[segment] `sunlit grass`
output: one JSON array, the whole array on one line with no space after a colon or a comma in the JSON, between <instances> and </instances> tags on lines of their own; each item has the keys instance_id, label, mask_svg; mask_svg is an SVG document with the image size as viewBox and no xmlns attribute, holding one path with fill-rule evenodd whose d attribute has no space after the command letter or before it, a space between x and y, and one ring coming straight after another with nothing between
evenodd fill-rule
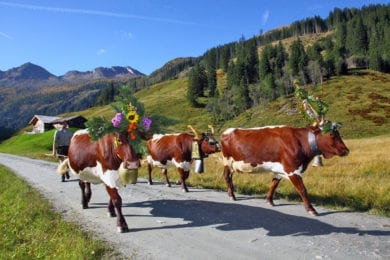
<instances>
[{"instance_id":1,"label":"sunlit grass","mask_svg":"<svg viewBox=\"0 0 390 260\"><path fill-rule=\"evenodd\" d=\"M388 149L390 145L390 135L379 137L345 141L351 152L347 157L334 157L328 160L324 160L324 166L317 168L310 166L303 175L303 179L311 200L314 204L332 208L345 209L381 215L390 216L390 162L388 158ZM205 173L201 174L191 173L188 182L191 186L209 188L226 191L226 185L222 174L223 168L221 161L221 154L214 154L205 159ZM268 190L273 174L260 174L234 173L233 177L236 193L264 197ZM289 199L300 201L298 194L288 180L282 180L277 190L275 198ZM170 169L169 174L171 181L176 181L179 173L174 169ZM154 169L153 179L162 180L162 175L159 170ZM146 177L146 169L144 165L140 175Z\"/></svg>"},{"instance_id":2,"label":"sunlit grass","mask_svg":"<svg viewBox=\"0 0 390 260\"><path fill-rule=\"evenodd\" d=\"M1 210L0 219L0 259L97 259L115 257L117 256L108 245L93 238L91 234L82 231L74 224L63 221L60 214L56 213L52 210L48 201L42 198L39 193L27 185L24 181L19 179L6 168L0 166L0 174L1 178L0 187L0 206Z\"/></svg>"}]
</instances>

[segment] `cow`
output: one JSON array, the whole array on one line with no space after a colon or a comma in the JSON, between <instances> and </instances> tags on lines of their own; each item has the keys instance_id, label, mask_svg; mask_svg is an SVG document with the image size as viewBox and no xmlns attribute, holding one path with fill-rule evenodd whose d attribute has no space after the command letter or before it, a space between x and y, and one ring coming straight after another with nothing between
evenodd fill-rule
<instances>
[{"instance_id":1,"label":"cow","mask_svg":"<svg viewBox=\"0 0 390 260\"><path fill-rule=\"evenodd\" d=\"M317 126L309 126L301 128L297 128L286 126L273 126L258 128L230 128L224 131L220 139L224 168L223 173L227 188L228 195L232 200L236 200L234 193L233 178L233 171L242 172L258 173L270 171L274 173L270 188L266 196L266 201L269 205L274 206L273 197L275 191L282 177L290 180L303 202L305 209L309 214L314 216L318 215L316 211L309 201L306 189L303 183L301 174L306 170L309 163L315 155L322 155L327 159L335 155L342 156L346 156L349 152L338 131L336 124L332 124L329 132L325 133Z\"/></svg>"},{"instance_id":2,"label":"cow","mask_svg":"<svg viewBox=\"0 0 390 260\"><path fill-rule=\"evenodd\" d=\"M147 149L148 155L146 159L148 166L148 182L151 186L153 183L151 175L154 166L161 168L165 178L166 183L170 188L170 184L167 172L167 167L176 167L179 174L179 182L183 191L188 192L187 186L185 182L189 175L192 159L192 145L194 141L197 142L199 149L200 157L205 157L213 153L220 151L220 147L214 136L214 130L210 125L211 133L200 133L191 126L187 126L194 132L194 135L186 133L168 134L154 135L153 138L147 141Z\"/></svg>"},{"instance_id":3,"label":"cow","mask_svg":"<svg viewBox=\"0 0 390 260\"><path fill-rule=\"evenodd\" d=\"M121 171L137 171L140 166L139 158L132 147L129 144L128 138L124 135L116 133L112 133L105 135L96 141L91 141L87 130L78 130L73 136L70 143L68 157L64 162L59 165L57 171L61 174L65 173L69 168L73 174L79 175L79 184L82 196L81 202L83 210L87 208L92 195L91 184L97 184L104 183L106 190L109 194L108 211L108 215L112 217L117 217L117 231L121 233L129 231L128 226L122 214L122 199L118 192L118 188L123 186L119 176Z\"/></svg>"}]
</instances>

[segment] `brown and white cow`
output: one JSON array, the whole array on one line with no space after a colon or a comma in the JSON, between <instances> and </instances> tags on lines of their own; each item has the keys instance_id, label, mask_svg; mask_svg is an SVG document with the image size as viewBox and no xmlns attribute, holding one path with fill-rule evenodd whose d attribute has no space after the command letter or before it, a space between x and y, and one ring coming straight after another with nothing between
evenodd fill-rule
<instances>
[{"instance_id":1,"label":"brown and white cow","mask_svg":"<svg viewBox=\"0 0 390 260\"><path fill-rule=\"evenodd\" d=\"M106 135L93 143L88 134L87 130L79 130L73 136L70 143L68 157L58 168L58 173L63 174L69 168L72 173L79 176L79 185L81 189L82 197L81 203L83 208L88 208L88 204L91 198L92 193L90 184L97 184L104 183L106 190L109 194L108 211L110 217L117 217L117 228L119 233L128 232L128 227L121 210L122 200L117 189L123 186L119 176L119 171L123 171L130 170L137 171L140 166L139 158L133 149L130 145L126 136L115 133Z\"/></svg>"},{"instance_id":2,"label":"brown and white cow","mask_svg":"<svg viewBox=\"0 0 390 260\"><path fill-rule=\"evenodd\" d=\"M147 141L147 148L148 154L147 158L149 179L149 184L153 185L151 174L154 166L161 168L166 180L166 184L170 186L167 170L168 167L176 167L179 174L179 181L184 192L189 192L185 182L189 175L192 159L192 144L195 140L198 144L200 156L204 157L208 155L219 151L219 144L214 137L214 132L211 126L211 133L198 133L192 126L188 126L194 133L194 135L186 133L168 134L154 135L153 138Z\"/></svg>"},{"instance_id":3,"label":"brown and white cow","mask_svg":"<svg viewBox=\"0 0 390 260\"><path fill-rule=\"evenodd\" d=\"M273 206L273 195L282 177L290 180L300 196L308 213L312 215L317 215L316 211L308 200L306 189L303 183L301 175L306 169L309 163L315 155L322 155L326 158L330 158L335 155L344 156L348 154L349 150L343 142L336 127L333 127L329 133L321 133L321 128L310 126L303 128L296 128L285 126L272 126L274 127L252 128L247 129L237 128L228 128L221 136L221 147L224 164L224 176L226 183L228 195L231 199L235 200L234 189L232 177L234 171L241 172L249 172L253 173L265 171L274 172L274 177L266 198L267 203Z\"/></svg>"}]
</instances>

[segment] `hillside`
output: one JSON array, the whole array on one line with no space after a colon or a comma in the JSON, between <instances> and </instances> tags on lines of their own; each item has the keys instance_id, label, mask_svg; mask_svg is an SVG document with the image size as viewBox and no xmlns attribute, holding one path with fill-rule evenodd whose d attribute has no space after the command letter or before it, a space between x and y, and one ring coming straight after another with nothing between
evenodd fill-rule
<instances>
[{"instance_id":1,"label":"hillside","mask_svg":"<svg viewBox=\"0 0 390 260\"><path fill-rule=\"evenodd\" d=\"M180 117L191 118L196 122L213 121L221 130L227 123L245 126L262 125L279 121L277 115L283 117L284 113L293 115L296 109L289 97L293 91L292 80L297 78L301 84L320 86L321 90L310 90L316 95L320 94L324 98L342 98L342 102L333 113L338 117L349 117L346 122L361 121L360 117L367 121L366 128L354 128L355 136L372 135L388 121L388 93L385 86L379 88L371 83L383 80L381 75L365 71L360 75L371 88L363 92L360 87L361 80L357 79L350 83L351 88L343 88L353 69L368 69L386 73L390 71L389 49L387 44L388 34L378 32L388 31L389 26L387 14L390 6L380 5L373 5L360 10L350 9L335 9L325 20L317 17L296 21L287 26L258 35L248 40L244 39L209 49L200 57L178 58L168 61L165 65L148 76L127 78L121 81L115 75L120 76L129 72L139 75L131 68L112 67L111 69L97 68L92 72L83 73L72 71L60 77L55 77L43 69L28 63L24 66L5 72L0 71L0 100L3 106L0 112L0 139L4 138L4 133L22 127L33 114L57 115L69 111L78 111L86 108L111 102L117 92L117 85L126 85L134 92L140 91L137 95L146 99L147 106L160 113L166 112L168 117L173 110L182 112L179 117L173 115L172 120L181 122ZM155 87L161 90L160 94L170 96L165 103L158 103L153 100L162 101L161 97L148 96L147 89ZM53 79L68 83L36 89L39 85L36 81L52 84ZM277 111L270 115L262 107L275 103L279 105ZM338 87L328 94L322 90L333 84ZM2 83L9 81L17 87L3 87ZM290 124L302 124L299 118L290 122ZM160 104L169 104L167 112ZM79 80L88 80L92 80L80 85ZM178 86L167 91L171 84ZM211 116L207 111L217 111ZM177 125L180 130L185 123ZM356 106L354 101L362 100ZM369 95L359 97L360 93ZM344 106L351 105L347 111ZM189 105L184 97L188 97ZM383 76L386 83L387 77Z\"/></svg>"},{"instance_id":2,"label":"hillside","mask_svg":"<svg viewBox=\"0 0 390 260\"><path fill-rule=\"evenodd\" d=\"M330 105L327 119L342 122L341 134L346 138L358 138L390 134L390 74L386 74L367 70L361 70L345 76L335 77L324 83L322 87L313 90L308 85L308 89L311 94L320 96ZM187 131L187 125L191 124L201 131L207 130L207 125L213 123L218 135L225 129L229 127L250 127L270 125L281 125L303 126L308 123L299 113L297 106L297 100L292 96L281 98L269 103L257 106L248 110L232 120L224 122L213 122L212 114L205 112L205 108L196 108L190 107L186 97L188 77L155 84L140 91L134 95L145 105L146 114L160 114L175 122L164 132L174 132ZM108 105L85 110L77 113L89 118L93 116L100 115L109 118L113 117L113 112ZM76 113L65 114L71 115Z\"/></svg>"}]
</instances>

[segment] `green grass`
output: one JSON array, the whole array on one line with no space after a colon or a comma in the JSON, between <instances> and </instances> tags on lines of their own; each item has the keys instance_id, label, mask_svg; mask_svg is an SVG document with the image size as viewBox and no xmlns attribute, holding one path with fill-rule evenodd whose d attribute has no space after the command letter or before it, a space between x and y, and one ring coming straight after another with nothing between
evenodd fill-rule
<instances>
[{"instance_id":1,"label":"green grass","mask_svg":"<svg viewBox=\"0 0 390 260\"><path fill-rule=\"evenodd\" d=\"M316 89L309 88L310 93L320 96L330 104L327 118L343 122L343 126L340 131L351 151L349 156L342 158L334 158L324 161L325 166L320 168L309 168L303 176L311 200L314 204L332 208L347 209L390 217L390 178L388 152L390 145L390 75L369 71L358 71L352 75L332 78ZM73 225L62 221L60 216L52 212L47 202L25 184L3 168L0 168L2 181L0 185L0 198L1 208L6 210L0 214L1 222L0 255L5 258L48 258L56 256L61 259L76 259L103 258L113 253ZM211 115L201 108L191 108L186 100L187 78L164 82L154 85L136 93L137 98L145 104L146 114L160 114L176 122L164 131L169 132L178 132L189 131L186 126L190 124L200 131L204 131L212 121ZM292 96L250 109L232 121L216 125L217 137L227 127L247 127L284 124L282 125L302 126L307 124L297 112L297 102ZM21 133L0 143L0 152L15 154L40 159L55 161L57 159L44 155L52 152L52 141L54 130L42 134L26 135ZM215 154L205 160L205 174L190 174L189 184L194 187L202 187L226 191L224 180L222 174L221 154ZM267 193L272 174L234 174L236 193L247 194L262 197ZM275 198L281 198L300 201L295 190L289 182L284 179L278 188ZM109 119L114 113L109 106L103 106L64 115L78 114L88 118L101 114ZM178 173L172 169L168 171L172 181L177 179ZM153 179L161 179L160 171L154 170ZM146 167L142 166L140 172L141 177L146 177ZM218 80L219 88L225 79L222 75Z\"/></svg>"},{"instance_id":2,"label":"green grass","mask_svg":"<svg viewBox=\"0 0 390 260\"><path fill-rule=\"evenodd\" d=\"M344 141L350 150L350 154L346 157L334 157L323 161L325 166L316 168L310 165L303 175L303 180L308 192L310 200L313 204L335 209L344 209L390 217L390 170L388 156L388 147L390 147L390 135L361 139L349 139ZM187 182L189 186L209 188L226 192L226 186L223 176L222 155L218 153L209 156L205 161L204 174L197 174L191 173ZM272 173L258 174L234 173L233 180L236 193L256 196L260 198L265 197L272 179ZM282 180L274 197L302 202L296 191L289 181ZM174 182L179 178L176 169L169 169L170 180ZM153 170L153 179L163 181L163 176L157 168ZM140 176L146 177L148 173L144 164L140 171Z\"/></svg>"},{"instance_id":3,"label":"green grass","mask_svg":"<svg viewBox=\"0 0 390 260\"><path fill-rule=\"evenodd\" d=\"M115 257L116 255L108 245L93 238L93 235L82 231L74 224L63 221L60 214L53 212L48 201L42 198L39 193L27 185L24 181L17 178L14 174L4 167L0 166L0 174L1 178L0 187L0 206L1 210L0 219L0 259L97 259Z\"/></svg>"}]
</instances>

